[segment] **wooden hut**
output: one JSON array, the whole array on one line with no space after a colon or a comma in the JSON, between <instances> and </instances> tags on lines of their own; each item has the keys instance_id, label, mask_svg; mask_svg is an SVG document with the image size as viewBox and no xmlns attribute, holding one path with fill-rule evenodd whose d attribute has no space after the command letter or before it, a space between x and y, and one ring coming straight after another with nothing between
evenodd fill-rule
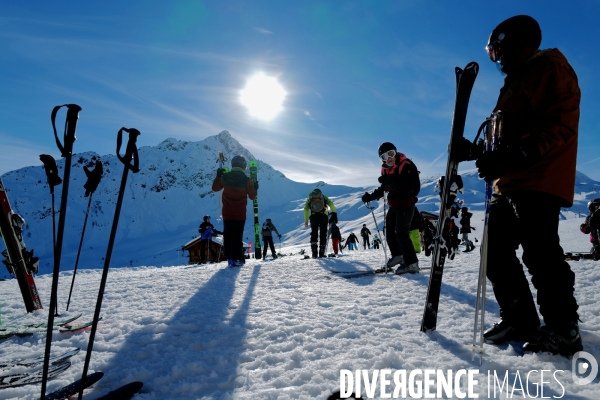
<instances>
[{"instance_id":1,"label":"wooden hut","mask_svg":"<svg viewBox=\"0 0 600 400\"><path fill-rule=\"evenodd\" d=\"M201 237L198 237L185 244L182 248L182 250L190 252L188 253L189 260L188 264L194 264L199 263L202 259L201 250ZM220 235L219 237L215 237L211 240L210 245L215 252L219 258L216 262L223 261L227 261L223 252L223 239ZM205 261L213 261L212 254L207 248L203 250L209 254L205 254ZM245 253L248 253L250 247L247 243L243 242Z\"/></svg>"}]
</instances>

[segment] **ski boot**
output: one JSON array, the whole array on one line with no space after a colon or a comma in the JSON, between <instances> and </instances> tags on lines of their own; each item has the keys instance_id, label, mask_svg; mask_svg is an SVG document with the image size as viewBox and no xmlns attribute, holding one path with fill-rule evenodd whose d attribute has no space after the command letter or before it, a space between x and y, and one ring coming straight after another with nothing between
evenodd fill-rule
<instances>
[{"instance_id":1,"label":"ski boot","mask_svg":"<svg viewBox=\"0 0 600 400\"><path fill-rule=\"evenodd\" d=\"M318 244L316 242L312 242L311 245L312 258L314 259L318 258Z\"/></svg>"},{"instance_id":2,"label":"ski boot","mask_svg":"<svg viewBox=\"0 0 600 400\"><path fill-rule=\"evenodd\" d=\"M400 256L392 256L388 261L386 265L388 267L392 267L399 264L403 264L404 262L404 260L402 255L398 255Z\"/></svg>"},{"instance_id":3,"label":"ski boot","mask_svg":"<svg viewBox=\"0 0 600 400\"><path fill-rule=\"evenodd\" d=\"M325 253L325 249L326 250L324 245L321 245L319 248L319 258L324 258L326 257Z\"/></svg>"}]
</instances>

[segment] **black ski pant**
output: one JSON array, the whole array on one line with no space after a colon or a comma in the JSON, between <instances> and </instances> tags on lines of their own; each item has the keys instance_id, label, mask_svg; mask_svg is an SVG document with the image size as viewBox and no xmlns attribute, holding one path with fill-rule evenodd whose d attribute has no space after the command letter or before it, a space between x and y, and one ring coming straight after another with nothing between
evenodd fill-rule
<instances>
[{"instance_id":1,"label":"black ski pant","mask_svg":"<svg viewBox=\"0 0 600 400\"><path fill-rule=\"evenodd\" d=\"M202 239L200 244L201 258L201 263L207 262L208 258L208 251L210 251L212 257L212 261L217 262L219 261L219 257L216 255L216 251L212 248L211 244L212 240L208 239Z\"/></svg>"},{"instance_id":2,"label":"black ski pant","mask_svg":"<svg viewBox=\"0 0 600 400\"><path fill-rule=\"evenodd\" d=\"M224 240L224 252L226 260L237 260L244 261L243 237L243 233L245 224L245 220L224 220L224 230L223 234Z\"/></svg>"},{"instance_id":3,"label":"black ski pant","mask_svg":"<svg viewBox=\"0 0 600 400\"><path fill-rule=\"evenodd\" d=\"M310 239L311 243L317 243L319 237L321 246L326 246L327 234L328 215L321 213L316 213L311 215L310 215L309 219L311 228L311 234Z\"/></svg>"},{"instance_id":4,"label":"black ski pant","mask_svg":"<svg viewBox=\"0 0 600 400\"><path fill-rule=\"evenodd\" d=\"M363 242L363 247L366 251L366 249L370 249L369 240L369 236L362 236Z\"/></svg>"},{"instance_id":5,"label":"black ski pant","mask_svg":"<svg viewBox=\"0 0 600 400\"><path fill-rule=\"evenodd\" d=\"M402 255L405 264L412 264L418 262L418 259L409 233L415 207L413 206L398 208L390 208L386 217L386 239L389 246L392 257Z\"/></svg>"},{"instance_id":6,"label":"black ski pant","mask_svg":"<svg viewBox=\"0 0 600 400\"><path fill-rule=\"evenodd\" d=\"M561 200L553 195L532 191L516 191L503 194L494 194L491 199L488 226L487 276L492 285L495 296L500 308L500 317L514 326L527 329L539 327L540 322L529 285L522 266L515 253L519 245L523 248L522 260L531 276L531 280L537 291L537 302L546 325L556 330L578 320L578 307L574 294L575 275L565 260L558 233Z\"/></svg>"},{"instance_id":7,"label":"black ski pant","mask_svg":"<svg viewBox=\"0 0 600 400\"><path fill-rule=\"evenodd\" d=\"M263 236L263 259L266 257L267 251L270 246L272 257L276 256L275 245L274 247L273 237L271 236Z\"/></svg>"}]
</instances>

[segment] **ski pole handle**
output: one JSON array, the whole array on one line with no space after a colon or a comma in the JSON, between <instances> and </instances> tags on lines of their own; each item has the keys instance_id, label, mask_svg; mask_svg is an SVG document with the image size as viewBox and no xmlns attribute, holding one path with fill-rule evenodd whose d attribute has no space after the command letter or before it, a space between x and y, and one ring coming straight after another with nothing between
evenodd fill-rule
<instances>
[{"instance_id":1,"label":"ski pole handle","mask_svg":"<svg viewBox=\"0 0 600 400\"><path fill-rule=\"evenodd\" d=\"M136 146L137 136L141 135L137 129L133 128L124 128L124 127L119 130L117 138L117 149L116 153L119 160L130 170L134 173L139 172L139 163L138 150ZM124 131L129 133L129 137L124 157L120 155L120 150L122 142L122 132ZM133 157L133 165L131 161Z\"/></svg>"},{"instance_id":2,"label":"ski pole handle","mask_svg":"<svg viewBox=\"0 0 600 400\"><path fill-rule=\"evenodd\" d=\"M51 119L53 127L55 139L62 156L65 157L73 152L72 151L73 144L76 139L76 129L78 117L78 113L83 109L81 107L75 104L66 104L61 106L55 106L51 114ZM64 145L60 141L57 134L55 123L56 117L58 110L63 107L68 107L66 118L65 127L63 138Z\"/></svg>"}]
</instances>

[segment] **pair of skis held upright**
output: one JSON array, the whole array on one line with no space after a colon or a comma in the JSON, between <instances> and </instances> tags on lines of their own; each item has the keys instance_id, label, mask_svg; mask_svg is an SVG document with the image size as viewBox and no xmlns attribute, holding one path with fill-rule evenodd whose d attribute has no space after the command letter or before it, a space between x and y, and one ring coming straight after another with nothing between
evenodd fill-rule
<instances>
[{"instance_id":1,"label":"pair of skis held upright","mask_svg":"<svg viewBox=\"0 0 600 400\"><path fill-rule=\"evenodd\" d=\"M66 104L67 110L63 143L58 138L55 125L55 118L58 111L62 106L58 106L53 109L51 118L57 145L62 155L65 159L65 165L58 230L54 250L54 263L50 304L48 315L46 342L42 377L41 400L45 399L52 339L52 333L54 325L54 312L57 307L57 300L58 278L60 270L61 255L66 213L66 204L68 196L68 187L72 153L78 117L81 107L75 104ZM87 374L88 370L100 313L114 243L128 174L130 170L134 173L139 172L139 159L136 145L137 137L141 134L136 128L122 128L118 131L116 156L124 165L123 173L106 255L96 306L81 380L70 385L78 388L73 394L79 392L79 399L82 398L84 388L88 386L91 379ZM127 132L129 136L124 157L120 154L123 132Z\"/></svg>"},{"instance_id":2,"label":"pair of skis held upright","mask_svg":"<svg viewBox=\"0 0 600 400\"><path fill-rule=\"evenodd\" d=\"M440 214L437 227L437 235L434 239L434 248L432 256L432 266L421 328L423 332L436 329L437 315L444 264L448 249L442 233L448 230L451 217L451 186L457 174L459 164L461 160L458 156L461 152L459 146L462 141L470 96L479 68L477 63L471 62L463 70L457 67L455 71L457 86L456 98L446 172L441 195ZM477 351L479 352L480 362L483 351L483 338L485 309L488 233L488 225L492 187L490 183L486 183L486 201L484 227L481 248L481 253L475 314L473 341L473 360ZM485 151L495 151L502 129L502 117L500 113L495 113L481 125L474 140L476 144L480 134L484 132ZM479 331L479 341L476 335Z\"/></svg>"}]
</instances>

